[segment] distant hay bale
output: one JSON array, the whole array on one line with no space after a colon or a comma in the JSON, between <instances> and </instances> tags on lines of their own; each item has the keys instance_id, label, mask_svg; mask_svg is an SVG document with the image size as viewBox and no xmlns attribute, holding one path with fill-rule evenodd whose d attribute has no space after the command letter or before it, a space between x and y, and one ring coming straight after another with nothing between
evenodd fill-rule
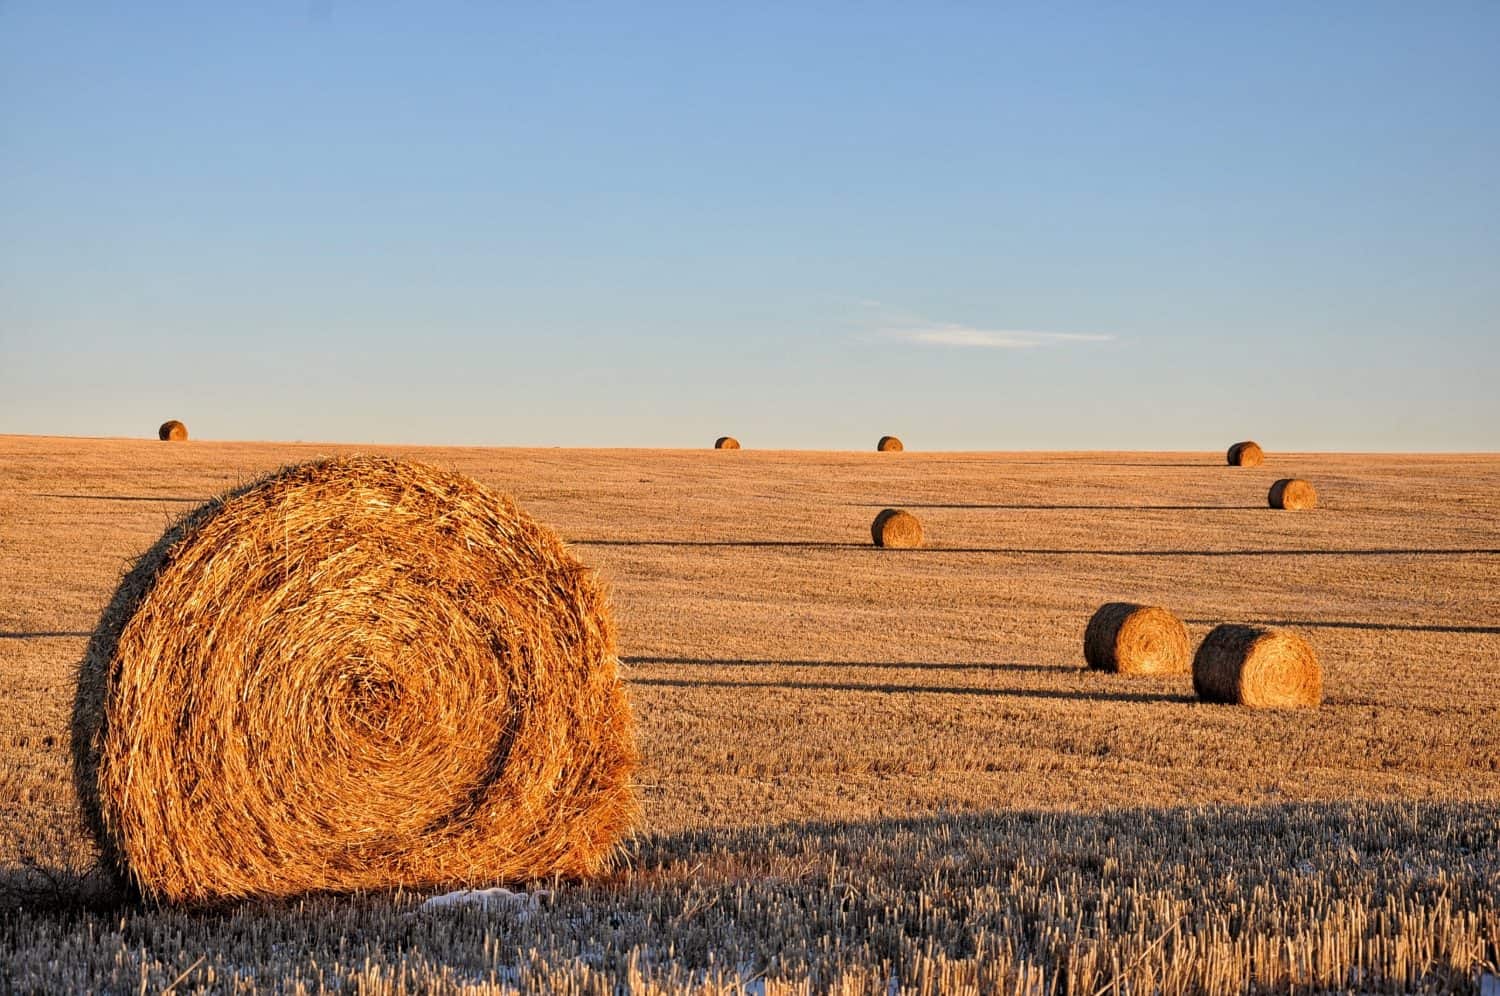
<instances>
[{"instance_id":1,"label":"distant hay bale","mask_svg":"<svg viewBox=\"0 0 1500 996\"><path fill-rule=\"evenodd\" d=\"M1322 671L1315 652L1301 637L1289 631L1248 625L1222 624L1209 633L1195 655L1192 669L1195 692L1205 701L1238 704L1261 708L1316 707L1322 700Z\"/></svg>"},{"instance_id":2,"label":"distant hay bale","mask_svg":"<svg viewBox=\"0 0 1500 996\"><path fill-rule=\"evenodd\" d=\"M1181 620L1165 608L1120 602L1102 604L1088 622L1084 637L1084 655L1089 668L1128 674L1187 674L1191 669L1190 645L1187 629Z\"/></svg>"},{"instance_id":3,"label":"distant hay bale","mask_svg":"<svg viewBox=\"0 0 1500 996\"><path fill-rule=\"evenodd\" d=\"M904 450L904 446L899 438L889 435L884 435L878 440L877 447L877 451L882 452L900 452Z\"/></svg>"},{"instance_id":4,"label":"distant hay bale","mask_svg":"<svg viewBox=\"0 0 1500 996\"><path fill-rule=\"evenodd\" d=\"M631 778L639 761L606 596L595 577L550 530L466 476L387 458L339 458L289 467L190 512L135 564L104 614L81 669L74 711L74 773L86 816L108 861L151 898L190 902L401 886L510 882L594 874L606 866L638 810Z\"/></svg>"},{"instance_id":5,"label":"distant hay bale","mask_svg":"<svg viewBox=\"0 0 1500 996\"><path fill-rule=\"evenodd\" d=\"M168 420L159 426L159 439L163 441L185 441L188 437L188 432L185 424L177 420Z\"/></svg>"},{"instance_id":6,"label":"distant hay bale","mask_svg":"<svg viewBox=\"0 0 1500 996\"><path fill-rule=\"evenodd\" d=\"M912 548L921 547L923 540L923 532L921 524L915 515L903 510L893 509L885 509L876 516L871 526L872 538L876 547L891 548Z\"/></svg>"},{"instance_id":7,"label":"distant hay bale","mask_svg":"<svg viewBox=\"0 0 1500 996\"><path fill-rule=\"evenodd\" d=\"M1287 478L1276 481L1269 490L1268 501L1271 509L1306 510L1316 508L1318 500L1316 489L1306 480Z\"/></svg>"},{"instance_id":8,"label":"distant hay bale","mask_svg":"<svg viewBox=\"0 0 1500 996\"><path fill-rule=\"evenodd\" d=\"M1227 465L1248 467L1260 465L1263 461L1264 454L1261 447L1255 441L1242 441L1231 445L1227 452Z\"/></svg>"},{"instance_id":9,"label":"distant hay bale","mask_svg":"<svg viewBox=\"0 0 1500 996\"><path fill-rule=\"evenodd\" d=\"M739 441L735 438L730 436L721 436L715 441L714 448L718 449L737 450L741 448Z\"/></svg>"}]
</instances>

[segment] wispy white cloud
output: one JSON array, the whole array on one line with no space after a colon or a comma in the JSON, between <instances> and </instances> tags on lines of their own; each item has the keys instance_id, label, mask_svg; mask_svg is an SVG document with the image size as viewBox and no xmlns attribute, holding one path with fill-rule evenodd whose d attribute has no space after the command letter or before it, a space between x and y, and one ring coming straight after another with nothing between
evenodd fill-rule
<instances>
[{"instance_id":1,"label":"wispy white cloud","mask_svg":"<svg viewBox=\"0 0 1500 996\"><path fill-rule=\"evenodd\" d=\"M966 348L1013 349L1029 349L1070 342L1103 342L1113 340L1113 336L1100 334L1044 332L1025 330L992 330L975 328L958 324L946 323L906 329L885 329L882 333L889 337L925 345Z\"/></svg>"}]
</instances>

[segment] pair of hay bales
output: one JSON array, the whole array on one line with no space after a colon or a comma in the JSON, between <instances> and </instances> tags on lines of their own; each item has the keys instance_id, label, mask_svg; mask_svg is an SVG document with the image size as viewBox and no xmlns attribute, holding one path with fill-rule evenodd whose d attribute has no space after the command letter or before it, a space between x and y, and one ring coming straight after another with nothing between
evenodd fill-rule
<instances>
[{"instance_id":1,"label":"pair of hay bales","mask_svg":"<svg viewBox=\"0 0 1500 996\"><path fill-rule=\"evenodd\" d=\"M1305 480L1293 478L1284 478L1274 482L1268 493L1268 504L1272 509L1293 510L1309 510L1317 507L1318 498L1315 488ZM1241 441L1230 446L1226 455L1228 465L1246 467L1260 466L1264 459L1264 453L1259 444L1253 441Z\"/></svg>"},{"instance_id":2,"label":"pair of hay bales","mask_svg":"<svg viewBox=\"0 0 1500 996\"><path fill-rule=\"evenodd\" d=\"M74 773L85 813L107 860L150 898L191 902L298 893L590 875L605 866L638 811L631 777L639 761L605 591L555 535L502 497L457 474L385 458L350 458L292 466L199 508L174 525L127 575L102 618L82 665L74 711Z\"/></svg>"},{"instance_id":3,"label":"pair of hay bales","mask_svg":"<svg viewBox=\"0 0 1500 996\"><path fill-rule=\"evenodd\" d=\"M184 423L174 419L162 423L158 431L159 439L163 441L184 441L188 439L188 431Z\"/></svg>"},{"instance_id":4,"label":"pair of hay bales","mask_svg":"<svg viewBox=\"0 0 1500 996\"><path fill-rule=\"evenodd\" d=\"M877 452L898 452L903 451L904 447L900 439L894 436L887 435L880 437L877 443ZM736 450L741 448L739 441L731 436L720 436L714 443L714 449L727 449Z\"/></svg>"},{"instance_id":5,"label":"pair of hay bales","mask_svg":"<svg viewBox=\"0 0 1500 996\"><path fill-rule=\"evenodd\" d=\"M1322 670L1314 650L1299 635L1283 629L1228 623L1213 628L1190 659L1190 641L1185 624L1174 614L1163 607L1116 602L1103 604L1090 619L1084 634L1085 659L1090 668L1139 675L1171 675L1191 673L1196 694L1205 701L1263 708L1315 708L1322 699Z\"/></svg>"}]
</instances>

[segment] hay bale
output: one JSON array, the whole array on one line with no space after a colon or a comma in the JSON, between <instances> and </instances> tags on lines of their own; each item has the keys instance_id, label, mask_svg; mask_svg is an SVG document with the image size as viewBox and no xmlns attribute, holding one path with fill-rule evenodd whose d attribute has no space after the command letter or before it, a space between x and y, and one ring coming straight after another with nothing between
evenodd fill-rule
<instances>
[{"instance_id":1,"label":"hay bale","mask_svg":"<svg viewBox=\"0 0 1500 996\"><path fill-rule=\"evenodd\" d=\"M1316 707L1322 699L1322 672L1316 654L1308 643L1290 631L1247 625L1223 624L1210 631L1193 659L1193 682L1196 693L1205 701L1238 704L1261 708Z\"/></svg>"},{"instance_id":2,"label":"hay bale","mask_svg":"<svg viewBox=\"0 0 1500 996\"><path fill-rule=\"evenodd\" d=\"M737 450L741 448L739 441L733 437L729 436L721 436L715 441L714 448L718 449Z\"/></svg>"},{"instance_id":3,"label":"hay bale","mask_svg":"<svg viewBox=\"0 0 1500 996\"><path fill-rule=\"evenodd\" d=\"M1227 452L1227 461L1229 466L1241 466L1248 467L1260 465L1263 461L1264 454L1261 447L1255 441L1241 441L1230 446Z\"/></svg>"},{"instance_id":4,"label":"hay bale","mask_svg":"<svg viewBox=\"0 0 1500 996\"><path fill-rule=\"evenodd\" d=\"M82 665L74 712L74 773L86 813L108 861L150 897L172 901L278 896L311 891L504 882L594 874L606 866L638 810L631 778L639 759L619 673L614 629L602 586L550 530L467 477L386 458L342 458L292 466L190 512L134 565L103 616Z\"/></svg>"},{"instance_id":5,"label":"hay bale","mask_svg":"<svg viewBox=\"0 0 1500 996\"><path fill-rule=\"evenodd\" d=\"M914 548L922 546L923 532L921 524L915 515L903 510L893 509L885 509L875 517L871 529L873 542L877 547L888 548Z\"/></svg>"},{"instance_id":6,"label":"hay bale","mask_svg":"<svg viewBox=\"0 0 1500 996\"><path fill-rule=\"evenodd\" d=\"M168 420L159 426L159 439L163 441L184 441L189 437L185 424L177 420Z\"/></svg>"},{"instance_id":7,"label":"hay bale","mask_svg":"<svg viewBox=\"0 0 1500 996\"><path fill-rule=\"evenodd\" d=\"M1272 509L1304 510L1316 508L1318 499L1316 491L1310 483L1304 480L1287 478L1276 481L1271 487L1268 494L1268 502Z\"/></svg>"},{"instance_id":8,"label":"hay bale","mask_svg":"<svg viewBox=\"0 0 1500 996\"><path fill-rule=\"evenodd\" d=\"M882 452L900 452L904 450L904 446L899 438L888 435L880 437L877 443L877 451Z\"/></svg>"},{"instance_id":9,"label":"hay bale","mask_svg":"<svg viewBox=\"0 0 1500 996\"><path fill-rule=\"evenodd\" d=\"M1084 655L1089 668L1128 674L1187 674L1190 670L1190 645L1187 629L1181 620L1165 608L1120 602L1103 604L1088 621L1084 637Z\"/></svg>"}]
</instances>

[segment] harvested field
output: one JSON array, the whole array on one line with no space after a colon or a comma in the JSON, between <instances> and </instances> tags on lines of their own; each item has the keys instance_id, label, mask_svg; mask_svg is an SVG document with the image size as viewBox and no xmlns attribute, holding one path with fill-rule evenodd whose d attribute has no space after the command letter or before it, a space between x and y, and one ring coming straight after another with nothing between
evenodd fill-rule
<instances>
[{"instance_id":1,"label":"harvested field","mask_svg":"<svg viewBox=\"0 0 1500 996\"><path fill-rule=\"evenodd\" d=\"M1500 724L1500 456L1270 454L1262 467L1224 473L1224 453L909 453L894 463L873 453L747 451L728 463L701 451L452 449L0 437L0 893L0 957L17 989L273 989L650 991L877 992L995 991L1268 989L1475 990L1480 972L1500 973ZM400 454L477 477L559 532L610 584L642 752L643 828L627 871L586 886L562 882L533 914L412 914L421 897L393 893L240 904L215 911L156 910L122 897L94 872L94 848L79 823L68 768L72 673L125 564L200 500L287 463L349 451ZM1167 605L1184 618L1194 643L1224 620L1278 626L1306 636L1322 660L1324 701L1318 710L1271 712L1197 702L1187 676L1117 676L1083 668L1082 632L1095 608L1112 600ZM927 546L893 555L869 545L870 520L884 507L910 508L928 528ZM1291 517L1266 508L1267 487L1284 476L1318 481L1318 513Z\"/></svg>"}]
</instances>

